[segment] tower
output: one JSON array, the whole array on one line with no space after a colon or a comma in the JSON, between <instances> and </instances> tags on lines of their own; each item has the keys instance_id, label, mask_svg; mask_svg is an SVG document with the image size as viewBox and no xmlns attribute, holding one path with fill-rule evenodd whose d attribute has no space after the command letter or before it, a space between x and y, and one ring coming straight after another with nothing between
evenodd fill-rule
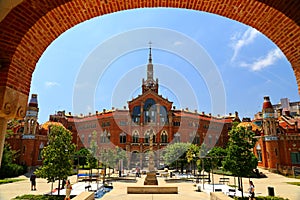
<instances>
[{"instance_id":1,"label":"tower","mask_svg":"<svg viewBox=\"0 0 300 200\"><path fill-rule=\"evenodd\" d=\"M26 115L24 121L25 121L24 134L30 134L35 135L36 133L37 124L38 114L39 109L38 106L37 94L32 94L31 98L27 107Z\"/></svg>"},{"instance_id":2,"label":"tower","mask_svg":"<svg viewBox=\"0 0 300 200\"><path fill-rule=\"evenodd\" d=\"M263 125L264 135L276 135L276 119L274 117L274 110L272 105L268 96L265 96L264 99L262 111L263 117Z\"/></svg>"},{"instance_id":3,"label":"tower","mask_svg":"<svg viewBox=\"0 0 300 200\"><path fill-rule=\"evenodd\" d=\"M153 76L154 74L152 59L152 54L151 41L149 44L149 55L147 67L147 78L146 82L143 78L142 85L142 93L144 93L150 90L155 92L158 93L158 79L154 80Z\"/></svg>"},{"instance_id":4,"label":"tower","mask_svg":"<svg viewBox=\"0 0 300 200\"><path fill-rule=\"evenodd\" d=\"M271 171L276 171L278 167L279 163L279 158L278 156L279 152L278 147L279 149L278 142L278 138L276 132L276 120L274 116L274 110L272 105L268 96L265 96L264 99L262 111L263 115L263 127L264 135L263 139L265 143L266 153L266 155L265 155L268 167Z\"/></svg>"}]
</instances>

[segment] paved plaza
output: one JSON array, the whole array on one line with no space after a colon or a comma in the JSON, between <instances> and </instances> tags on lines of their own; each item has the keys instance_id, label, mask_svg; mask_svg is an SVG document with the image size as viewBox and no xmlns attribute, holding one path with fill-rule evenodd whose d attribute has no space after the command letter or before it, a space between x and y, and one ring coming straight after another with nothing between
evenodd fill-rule
<instances>
[{"instance_id":1,"label":"paved plaza","mask_svg":"<svg viewBox=\"0 0 300 200\"><path fill-rule=\"evenodd\" d=\"M199 200L205 200L209 199L209 191L200 192L196 191L195 183L191 182L170 183L166 183L162 177L158 177L159 186L178 186L178 194L127 194L127 186L143 186L145 176L144 174L141 178L137 178L137 183L113 182L114 189L110 192L104 195L101 200L145 200L192 200L198 199ZM264 173L266 174L268 178L252 179L255 185L257 195L261 195L264 196L268 195L268 187L274 187L275 195L287 198L290 200L300 200L300 187L288 184L286 182L300 182L300 180L298 179L289 178L260 169ZM48 182L44 179L37 178L37 191L31 191L29 178L25 176L18 177L26 179L25 180L13 183L5 184L0 185L0 200L10 200L15 197L19 195L28 194L44 194L50 192L51 188L51 183L46 183ZM246 193L248 186L248 178L243 179L245 191ZM214 175L214 182L218 183L220 177L224 177L219 175ZM71 176L70 180L72 184L76 184L76 176ZM229 185L234 184L234 178L228 176L230 180ZM54 188L57 187L57 183L54 183Z\"/></svg>"}]
</instances>

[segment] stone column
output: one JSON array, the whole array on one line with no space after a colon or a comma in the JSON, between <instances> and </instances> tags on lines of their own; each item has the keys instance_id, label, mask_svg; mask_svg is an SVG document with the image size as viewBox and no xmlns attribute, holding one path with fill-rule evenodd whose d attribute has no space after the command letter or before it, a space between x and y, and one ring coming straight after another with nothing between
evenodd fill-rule
<instances>
[{"instance_id":1,"label":"stone column","mask_svg":"<svg viewBox=\"0 0 300 200\"><path fill-rule=\"evenodd\" d=\"M3 152L5 140L5 136L7 127L7 124L8 120L4 118L0 118L0 167L1 165Z\"/></svg>"},{"instance_id":2,"label":"stone column","mask_svg":"<svg viewBox=\"0 0 300 200\"><path fill-rule=\"evenodd\" d=\"M15 89L10 88L6 86L0 86L0 168L2 159L3 149L5 141L5 136L7 127L7 123L9 119L22 119L25 117L28 98L28 95L26 95L20 92Z\"/></svg>"}]
</instances>

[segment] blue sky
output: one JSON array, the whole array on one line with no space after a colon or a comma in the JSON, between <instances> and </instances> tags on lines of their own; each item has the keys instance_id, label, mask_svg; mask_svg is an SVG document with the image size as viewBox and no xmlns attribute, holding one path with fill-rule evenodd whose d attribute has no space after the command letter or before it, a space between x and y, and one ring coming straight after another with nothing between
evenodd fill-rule
<instances>
[{"instance_id":1,"label":"blue sky","mask_svg":"<svg viewBox=\"0 0 300 200\"><path fill-rule=\"evenodd\" d=\"M241 117L252 117L256 112L261 111L263 96L268 95L274 104L286 97L293 101L299 101L296 80L290 64L277 46L265 36L253 28L232 20L213 14L182 9L138 9L119 12L91 19L68 30L50 44L39 61L33 75L30 93L37 93L40 108L39 117L39 123L45 123L50 115L61 109L76 114L93 112L113 107L120 108L127 105L127 101L141 93L140 89L142 78L146 78L146 66L148 61L149 41L152 41L152 50L154 69L154 77L159 79L160 87L159 93L173 102L176 108L187 108L201 112L224 115L238 111Z\"/></svg>"}]
</instances>

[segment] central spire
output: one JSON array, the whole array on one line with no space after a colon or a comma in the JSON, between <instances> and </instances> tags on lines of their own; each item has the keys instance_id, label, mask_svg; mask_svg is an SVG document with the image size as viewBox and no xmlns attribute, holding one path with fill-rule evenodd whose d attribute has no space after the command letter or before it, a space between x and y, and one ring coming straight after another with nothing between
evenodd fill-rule
<instances>
[{"instance_id":1,"label":"central spire","mask_svg":"<svg viewBox=\"0 0 300 200\"><path fill-rule=\"evenodd\" d=\"M153 64L152 63L152 51L151 53L152 49L151 46L152 42L150 40L149 45L149 63Z\"/></svg>"},{"instance_id":2,"label":"central spire","mask_svg":"<svg viewBox=\"0 0 300 200\"><path fill-rule=\"evenodd\" d=\"M158 79L154 80L153 74L154 74L153 66L152 61L152 46L151 48L152 43L150 40L149 45L149 55L147 67L147 78L145 81L143 78L142 87L142 91L143 93L150 90L155 92L158 93Z\"/></svg>"},{"instance_id":3,"label":"central spire","mask_svg":"<svg viewBox=\"0 0 300 200\"><path fill-rule=\"evenodd\" d=\"M153 80L153 71L152 56L152 51L151 44L152 44L150 40L149 45L149 61L147 67L147 81L152 80Z\"/></svg>"}]
</instances>

